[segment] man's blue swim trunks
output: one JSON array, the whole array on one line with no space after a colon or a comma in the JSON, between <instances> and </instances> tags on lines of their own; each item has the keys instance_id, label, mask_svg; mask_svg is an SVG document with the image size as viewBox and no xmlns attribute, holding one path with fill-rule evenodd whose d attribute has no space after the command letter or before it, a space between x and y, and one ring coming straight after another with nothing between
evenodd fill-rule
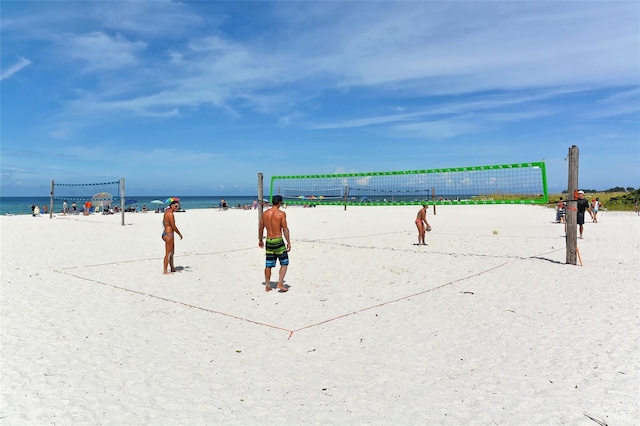
<instances>
[{"instance_id":1,"label":"man's blue swim trunks","mask_svg":"<svg viewBox=\"0 0 640 426\"><path fill-rule=\"evenodd\" d=\"M282 237L280 237L271 239L267 238L265 246L266 256L266 262L265 266L268 268L272 268L276 266L276 259L278 259L281 266L287 266L289 263L288 253Z\"/></svg>"}]
</instances>

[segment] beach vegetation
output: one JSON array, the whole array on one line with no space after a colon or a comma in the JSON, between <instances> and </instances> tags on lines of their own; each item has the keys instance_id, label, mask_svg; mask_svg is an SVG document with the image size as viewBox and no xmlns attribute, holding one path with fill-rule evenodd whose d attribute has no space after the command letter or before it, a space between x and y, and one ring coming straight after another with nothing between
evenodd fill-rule
<instances>
[{"instance_id":1,"label":"beach vegetation","mask_svg":"<svg viewBox=\"0 0 640 426\"><path fill-rule=\"evenodd\" d=\"M636 189L632 187L622 188L621 186L603 191L588 190L584 188L585 196L589 201L599 197L601 203L606 209L614 211L634 211L636 201L640 201L640 188ZM560 194L550 194L549 197L548 206L553 207L558 203L561 196L565 201L568 199L566 190Z\"/></svg>"}]
</instances>

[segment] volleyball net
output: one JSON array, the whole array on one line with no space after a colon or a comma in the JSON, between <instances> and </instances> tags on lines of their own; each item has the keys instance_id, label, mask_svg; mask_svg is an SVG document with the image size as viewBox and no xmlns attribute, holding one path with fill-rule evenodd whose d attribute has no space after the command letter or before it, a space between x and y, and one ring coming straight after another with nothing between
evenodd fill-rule
<instances>
[{"instance_id":1,"label":"volleyball net","mask_svg":"<svg viewBox=\"0 0 640 426\"><path fill-rule=\"evenodd\" d=\"M545 162L540 162L526 163L419 170L336 174L314 175L272 176L270 184L270 199L275 195L281 195L285 204L314 205L420 205L426 202L433 204L545 204L548 199Z\"/></svg>"},{"instance_id":2,"label":"volleyball net","mask_svg":"<svg viewBox=\"0 0 640 426\"><path fill-rule=\"evenodd\" d=\"M64 202L68 210L66 213L77 213L86 211L86 213L95 213L108 211L113 208L122 212L122 224L124 225L125 200L124 199L124 178L114 181L94 183L57 183L52 180L51 187L50 207L51 217L54 211L63 211ZM75 210L71 207L75 205Z\"/></svg>"}]
</instances>

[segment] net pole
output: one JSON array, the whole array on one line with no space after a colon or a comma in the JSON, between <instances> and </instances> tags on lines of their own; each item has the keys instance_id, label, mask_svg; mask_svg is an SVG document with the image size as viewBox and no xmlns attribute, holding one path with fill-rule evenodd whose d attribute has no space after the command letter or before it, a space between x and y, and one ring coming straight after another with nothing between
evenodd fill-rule
<instances>
[{"instance_id":1,"label":"net pole","mask_svg":"<svg viewBox=\"0 0 640 426\"><path fill-rule=\"evenodd\" d=\"M123 176L120 181L120 187L121 207L121 223L123 227L125 224L125 207L124 209L125 203L125 180Z\"/></svg>"},{"instance_id":2,"label":"net pole","mask_svg":"<svg viewBox=\"0 0 640 426\"><path fill-rule=\"evenodd\" d=\"M544 161L544 159L539 166L541 169L541 173L543 189L543 202L545 205L548 201L548 186L546 172L546 165Z\"/></svg>"},{"instance_id":3,"label":"net pole","mask_svg":"<svg viewBox=\"0 0 640 426\"><path fill-rule=\"evenodd\" d=\"M578 179L579 157L579 151L577 146L573 145L569 150L568 159L568 200L565 219L567 227L566 236L566 264L577 265L577 201Z\"/></svg>"},{"instance_id":4,"label":"net pole","mask_svg":"<svg viewBox=\"0 0 640 426\"><path fill-rule=\"evenodd\" d=\"M432 187L432 193L433 207L433 211L434 217L436 214L436 198L435 187Z\"/></svg>"},{"instance_id":5,"label":"net pole","mask_svg":"<svg viewBox=\"0 0 640 426\"><path fill-rule=\"evenodd\" d=\"M345 185L344 200L344 211L348 210L347 209L348 190L348 185Z\"/></svg>"},{"instance_id":6,"label":"net pole","mask_svg":"<svg viewBox=\"0 0 640 426\"><path fill-rule=\"evenodd\" d=\"M55 188L54 180L52 180L51 184L50 201L50 205L49 218L52 219L53 215L54 197L54 186Z\"/></svg>"},{"instance_id":7,"label":"net pole","mask_svg":"<svg viewBox=\"0 0 640 426\"><path fill-rule=\"evenodd\" d=\"M264 191L263 184L263 173L258 173L258 183L257 181L258 189L258 197L259 201L258 206L258 226L259 226L263 213L263 189Z\"/></svg>"}]
</instances>

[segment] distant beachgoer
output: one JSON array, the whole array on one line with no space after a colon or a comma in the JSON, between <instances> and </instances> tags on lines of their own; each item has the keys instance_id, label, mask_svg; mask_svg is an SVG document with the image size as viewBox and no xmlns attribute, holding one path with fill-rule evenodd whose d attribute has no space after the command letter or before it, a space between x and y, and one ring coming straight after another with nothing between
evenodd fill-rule
<instances>
[{"instance_id":1,"label":"distant beachgoer","mask_svg":"<svg viewBox=\"0 0 640 426\"><path fill-rule=\"evenodd\" d=\"M431 227L428 223L426 216L426 212L428 208L428 204L424 203L422 209L420 209L418 213L415 221L418 231L418 245L426 245L425 238L425 231L430 231Z\"/></svg>"},{"instance_id":2,"label":"distant beachgoer","mask_svg":"<svg viewBox=\"0 0 640 426\"><path fill-rule=\"evenodd\" d=\"M597 220L597 214L600 207L602 206L598 197L596 197L592 202L591 206L593 222L595 223L599 222Z\"/></svg>"},{"instance_id":3,"label":"distant beachgoer","mask_svg":"<svg viewBox=\"0 0 640 426\"><path fill-rule=\"evenodd\" d=\"M288 287L284 285L284 279L288 268L289 262L288 253L291 249L291 243L289 230L286 218L286 213L280 210L283 198L279 195L273 196L273 204L272 208L264 212L259 223L259 248L265 247L266 259L264 272L265 278L265 291L270 292L272 288L270 283L271 269L276 266L276 258L280 264L279 276L276 288L281 292L288 292ZM266 227L267 232L266 247L263 241L263 232Z\"/></svg>"},{"instance_id":4,"label":"distant beachgoer","mask_svg":"<svg viewBox=\"0 0 640 426\"><path fill-rule=\"evenodd\" d=\"M255 210L258 208L258 201L255 199L254 198L252 205L252 209Z\"/></svg>"},{"instance_id":5,"label":"distant beachgoer","mask_svg":"<svg viewBox=\"0 0 640 426\"><path fill-rule=\"evenodd\" d=\"M73 201L71 206L74 214L76 214L77 210L77 205L75 201Z\"/></svg>"},{"instance_id":6,"label":"distant beachgoer","mask_svg":"<svg viewBox=\"0 0 640 426\"><path fill-rule=\"evenodd\" d=\"M566 212L566 207L562 197L560 197L560 199L557 205L556 222L559 223L563 223L565 222Z\"/></svg>"},{"instance_id":7,"label":"distant beachgoer","mask_svg":"<svg viewBox=\"0 0 640 426\"><path fill-rule=\"evenodd\" d=\"M147 206L145 205L143 205L142 209L143 210L141 211L146 213L148 210L147 211Z\"/></svg>"},{"instance_id":8,"label":"distant beachgoer","mask_svg":"<svg viewBox=\"0 0 640 426\"><path fill-rule=\"evenodd\" d=\"M43 206L42 210L43 214L47 214L48 210L47 205L43 205Z\"/></svg>"},{"instance_id":9,"label":"distant beachgoer","mask_svg":"<svg viewBox=\"0 0 640 426\"><path fill-rule=\"evenodd\" d=\"M183 237L176 225L175 222L174 212L178 210L180 206L178 201L172 201L163 218L163 225L164 229L162 234L162 238L165 243L165 253L163 267L163 274L169 274L177 271L174 265L174 233L179 234L181 241ZM169 266L171 270L167 270Z\"/></svg>"},{"instance_id":10,"label":"distant beachgoer","mask_svg":"<svg viewBox=\"0 0 640 426\"><path fill-rule=\"evenodd\" d=\"M67 216L66 215L68 212L68 207L67 202L65 199L63 202L63 216Z\"/></svg>"},{"instance_id":11,"label":"distant beachgoer","mask_svg":"<svg viewBox=\"0 0 640 426\"><path fill-rule=\"evenodd\" d=\"M593 216L589 202L584 197L584 193L581 189L579 192L578 190L577 211L577 224L579 227L579 238L582 239L583 235L584 215L586 209L592 218L593 220Z\"/></svg>"},{"instance_id":12,"label":"distant beachgoer","mask_svg":"<svg viewBox=\"0 0 640 426\"><path fill-rule=\"evenodd\" d=\"M38 205L36 205L34 206L33 215L35 217L40 216L40 209Z\"/></svg>"},{"instance_id":13,"label":"distant beachgoer","mask_svg":"<svg viewBox=\"0 0 640 426\"><path fill-rule=\"evenodd\" d=\"M35 216L35 207L36 207L33 203L31 206L32 216L36 217Z\"/></svg>"}]
</instances>

